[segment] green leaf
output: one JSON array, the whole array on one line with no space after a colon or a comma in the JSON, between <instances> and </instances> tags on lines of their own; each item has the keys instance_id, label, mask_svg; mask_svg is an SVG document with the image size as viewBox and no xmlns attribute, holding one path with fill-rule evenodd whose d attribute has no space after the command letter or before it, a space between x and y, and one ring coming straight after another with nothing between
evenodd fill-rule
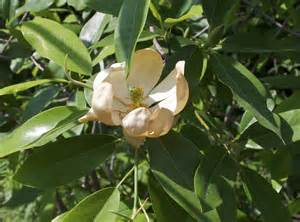
<instances>
[{"instance_id":1,"label":"green leaf","mask_svg":"<svg viewBox=\"0 0 300 222\"><path fill-rule=\"evenodd\" d=\"M247 128L244 132L241 137L241 141L243 141L247 139L250 139L252 143L254 142L255 144L250 144L250 147L254 145L256 148L259 144L259 148L263 147L264 148L276 148L285 144L272 132L268 130L256 123L254 123L254 124ZM283 120L289 128L286 128L285 133L285 137L289 137L289 142L287 143L295 142L299 140L300 140L300 135L299 131L300 127L300 109L297 109L288 111L284 112L278 114Z\"/></svg>"},{"instance_id":2,"label":"green leaf","mask_svg":"<svg viewBox=\"0 0 300 222\"><path fill-rule=\"evenodd\" d=\"M222 200L222 204L217 208L218 213L221 222L228 222L228 221L232 222L236 222L237 220L237 212L238 212L236 196L233 185L227 180L223 178L219 178L218 183L218 190L220 194Z\"/></svg>"},{"instance_id":3,"label":"green leaf","mask_svg":"<svg viewBox=\"0 0 300 222\"><path fill-rule=\"evenodd\" d=\"M90 45L93 44L98 41L101 37L103 33L105 28L109 22L111 17L105 14L97 12L92 16L82 28L82 29L80 33L80 38L86 45Z\"/></svg>"},{"instance_id":4,"label":"green leaf","mask_svg":"<svg viewBox=\"0 0 300 222\"><path fill-rule=\"evenodd\" d=\"M231 181L235 181L236 177L237 171L236 167L234 163L230 158L224 148L212 147L207 150L207 152L199 166L196 172L194 180L195 191L197 195L201 200L203 207L208 210L212 210L217 207L223 202L219 188L224 186L224 178Z\"/></svg>"},{"instance_id":5,"label":"green leaf","mask_svg":"<svg viewBox=\"0 0 300 222\"><path fill-rule=\"evenodd\" d=\"M93 61L92 64L94 66L96 65L107 57L114 54L115 52L115 48L112 44L111 46L104 47L96 57Z\"/></svg>"},{"instance_id":6,"label":"green leaf","mask_svg":"<svg viewBox=\"0 0 300 222\"><path fill-rule=\"evenodd\" d=\"M127 75L131 65L131 60L136 47L137 41L142 31L145 24L150 4L150 0L138 0L140 1L132 0L124 0L120 12L119 11L118 24L115 33L115 45L118 61L126 61L127 71Z\"/></svg>"},{"instance_id":7,"label":"green leaf","mask_svg":"<svg viewBox=\"0 0 300 222\"><path fill-rule=\"evenodd\" d=\"M193 4L193 0L184 0L186 1L179 0L175 0L163 1L153 0L151 6L151 10L155 18L159 20L160 22L166 18L171 18L175 19L179 18L185 14L189 11ZM161 18L163 17L164 19Z\"/></svg>"},{"instance_id":8,"label":"green leaf","mask_svg":"<svg viewBox=\"0 0 300 222\"><path fill-rule=\"evenodd\" d=\"M18 170L14 178L16 180L24 184L40 188L47 188L54 187L68 183L85 175L107 159L115 150L115 138L110 136L102 135L83 135L64 139L60 139L55 142L47 144L34 151L34 152L21 166Z\"/></svg>"},{"instance_id":9,"label":"green leaf","mask_svg":"<svg viewBox=\"0 0 300 222\"><path fill-rule=\"evenodd\" d=\"M291 217L287 208L283 204L279 195L265 179L259 175L255 171L245 168L244 167L242 176L243 180L247 187L250 193L253 203L258 209L260 211L265 222L291 222Z\"/></svg>"},{"instance_id":10,"label":"green leaf","mask_svg":"<svg viewBox=\"0 0 300 222\"><path fill-rule=\"evenodd\" d=\"M87 7L86 2L86 0L67 0L68 5L70 5L74 7L77 11L80 11L86 8Z\"/></svg>"},{"instance_id":11,"label":"green leaf","mask_svg":"<svg viewBox=\"0 0 300 222\"><path fill-rule=\"evenodd\" d=\"M153 176L150 176L148 185L149 189L150 197L152 202L152 206L153 208L158 221L161 222L166 222L175 221L186 222L190 219L187 213L173 200L168 196L159 183Z\"/></svg>"},{"instance_id":12,"label":"green leaf","mask_svg":"<svg viewBox=\"0 0 300 222\"><path fill-rule=\"evenodd\" d=\"M201 16L203 12L203 9L201 5L193 5L189 11L185 14L181 16L178 18L169 18L165 19L165 21L164 22L169 24L173 24L181 22L191 18L195 16Z\"/></svg>"},{"instance_id":13,"label":"green leaf","mask_svg":"<svg viewBox=\"0 0 300 222\"><path fill-rule=\"evenodd\" d=\"M98 42L91 46L91 49L100 48L108 46L110 46L114 45L114 34L111 34L102 39ZM148 41L160 36L162 34L159 32L154 32L142 31L141 35L139 37L138 42L141 42Z\"/></svg>"},{"instance_id":14,"label":"green leaf","mask_svg":"<svg viewBox=\"0 0 300 222\"><path fill-rule=\"evenodd\" d=\"M278 76L274 76L261 78L262 81L267 84L270 88L277 89L300 89L300 78L299 76L287 75L280 75Z\"/></svg>"},{"instance_id":15,"label":"green leaf","mask_svg":"<svg viewBox=\"0 0 300 222\"><path fill-rule=\"evenodd\" d=\"M209 136L208 133L205 132L199 128L191 124L186 124L188 125L183 126L180 131L182 135L190 140L196 145L199 150L205 150L210 147L211 147L211 143L208 137Z\"/></svg>"},{"instance_id":16,"label":"green leaf","mask_svg":"<svg viewBox=\"0 0 300 222\"><path fill-rule=\"evenodd\" d=\"M193 55L196 55L197 53L196 51L200 49L197 46L193 45L189 45L184 47L183 47L170 56L166 58L166 64L164 67L160 80L164 79L174 68L177 62L181 60L188 61L189 61L186 68L185 67L185 71L187 71L188 78L194 78L196 74L195 75L194 71L197 70L198 65L192 64L193 60L191 62L190 60L192 59ZM192 86L197 84L193 82Z\"/></svg>"},{"instance_id":17,"label":"green leaf","mask_svg":"<svg viewBox=\"0 0 300 222\"><path fill-rule=\"evenodd\" d=\"M194 192L193 185L193 176L200 159L200 154L193 143L176 133L171 133L159 139L153 139L148 141L149 148L150 168L154 175L168 195L172 198L194 218L200 221L206 217L202 213L202 209L199 201Z\"/></svg>"},{"instance_id":18,"label":"green leaf","mask_svg":"<svg viewBox=\"0 0 300 222\"><path fill-rule=\"evenodd\" d=\"M15 13L19 3L19 0L0 0L0 16L5 19L10 19L14 17L15 15Z\"/></svg>"},{"instance_id":19,"label":"green leaf","mask_svg":"<svg viewBox=\"0 0 300 222\"><path fill-rule=\"evenodd\" d=\"M190 91L194 91L193 90L200 82L200 81L203 77L206 70L207 62L207 60L203 54L202 50L201 50L197 48L188 60L186 60L185 71L185 76L189 84Z\"/></svg>"},{"instance_id":20,"label":"green leaf","mask_svg":"<svg viewBox=\"0 0 300 222\"><path fill-rule=\"evenodd\" d=\"M26 22L22 25L21 30L25 38L40 55L53 61L59 65L64 67L65 63L65 59L68 54L68 58L66 62L67 68L72 71L77 72L81 74L91 74L92 68L91 59L87 49L84 45L74 33L66 28L60 24L51 20L38 17L37 16L34 20Z\"/></svg>"},{"instance_id":21,"label":"green leaf","mask_svg":"<svg viewBox=\"0 0 300 222\"><path fill-rule=\"evenodd\" d=\"M287 37L279 40L274 38L274 33L265 33L254 30L249 32L237 33L235 35L227 37L225 41L223 42L222 47L223 50L229 52L252 53L273 53L294 52L299 52L300 48L297 43L299 38Z\"/></svg>"},{"instance_id":22,"label":"green leaf","mask_svg":"<svg viewBox=\"0 0 300 222\"><path fill-rule=\"evenodd\" d=\"M96 222L100 222L104 221L111 222L115 221L117 216L114 212L118 212L120 201L120 194L118 190L114 188L105 188L90 195L78 203L74 208L67 212L59 222L89 222L93 221Z\"/></svg>"},{"instance_id":23,"label":"green leaf","mask_svg":"<svg viewBox=\"0 0 300 222\"><path fill-rule=\"evenodd\" d=\"M22 125L11 133L0 140L0 157L3 157L13 153L27 149L37 145L42 145L50 141L63 132L79 124L78 119L79 118L86 113L86 110L80 110L74 107L61 106L63 107L56 107L43 112L33 117L27 121Z\"/></svg>"},{"instance_id":24,"label":"green leaf","mask_svg":"<svg viewBox=\"0 0 300 222\"><path fill-rule=\"evenodd\" d=\"M225 26L229 24L234 15L234 11L237 5L238 1L232 0L202 0L203 9L206 16L211 27L215 27L221 25L225 25Z\"/></svg>"},{"instance_id":25,"label":"green leaf","mask_svg":"<svg viewBox=\"0 0 300 222\"><path fill-rule=\"evenodd\" d=\"M55 82L67 83L67 81L63 79L42 79L40 80L35 80L22 83L20 83L13 85L8 86L1 89L0 90L0 96L11 94L14 94L19 92L24 91L31 88L44 84Z\"/></svg>"},{"instance_id":26,"label":"green leaf","mask_svg":"<svg viewBox=\"0 0 300 222\"><path fill-rule=\"evenodd\" d=\"M57 86L51 86L41 90L37 93L34 96L28 103L24 112L22 115L23 117L23 121L25 121L32 117L40 112L52 102L52 98L53 99L58 95L59 91L59 87Z\"/></svg>"},{"instance_id":27,"label":"green leaf","mask_svg":"<svg viewBox=\"0 0 300 222\"><path fill-rule=\"evenodd\" d=\"M24 5L17 10L17 14L21 14L27 11L32 12L37 12L45 10L49 8L54 2L54 0L42 0L44 1L38 0L28 0Z\"/></svg>"},{"instance_id":28,"label":"green leaf","mask_svg":"<svg viewBox=\"0 0 300 222\"><path fill-rule=\"evenodd\" d=\"M300 109L300 100L299 102L300 95L300 91L295 91L291 96L284 100L276 107L274 111L277 113L280 113L292 110Z\"/></svg>"},{"instance_id":29,"label":"green leaf","mask_svg":"<svg viewBox=\"0 0 300 222\"><path fill-rule=\"evenodd\" d=\"M267 128L277 134L281 138L283 138L283 133L281 129L283 123L280 118L280 117L270 111L267 106L266 99L267 93L264 87L260 81L245 67L241 64L234 60L228 57L221 55L215 54L211 59L211 67L219 79L221 81L230 88L234 95L237 101L243 108L251 113L258 121L261 125Z\"/></svg>"},{"instance_id":30,"label":"green leaf","mask_svg":"<svg viewBox=\"0 0 300 222\"><path fill-rule=\"evenodd\" d=\"M291 215L294 215L300 212L300 199L295 199L297 200L292 201L288 206L289 211Z\"/></svg>"},{"instance_id":31,"label":"green leaf","mask_svg":"<svg viewBox=\"0 0 300 222\"><path fill-rule=\"evenodd\" d=\"M117 16L119 12L121 7L124 0L110 0L109 4L107 1L108 0L85 0L87 6L97 11L108 14L113 14L111 15Z\"/></svg>"}]
</instances>

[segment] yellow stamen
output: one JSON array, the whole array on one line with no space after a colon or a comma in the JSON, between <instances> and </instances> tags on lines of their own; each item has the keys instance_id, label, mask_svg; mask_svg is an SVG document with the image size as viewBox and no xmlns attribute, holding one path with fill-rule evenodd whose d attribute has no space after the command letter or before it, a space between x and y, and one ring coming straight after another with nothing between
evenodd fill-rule
<instances>
[{"instance_id":1,"label":"yellow stamen","mask_svg":"<svg viewBox=\"0 0 300 222\"><path fill-rule=\"evenodd\" d=\"M144 90L141 88L135 87L131 87L129 90L130 97L132 102L132 105L137 108L137 107L141 107L142 106L142 102L144 98L143 95L144 97Z\"/></svg>"}]
</instances>

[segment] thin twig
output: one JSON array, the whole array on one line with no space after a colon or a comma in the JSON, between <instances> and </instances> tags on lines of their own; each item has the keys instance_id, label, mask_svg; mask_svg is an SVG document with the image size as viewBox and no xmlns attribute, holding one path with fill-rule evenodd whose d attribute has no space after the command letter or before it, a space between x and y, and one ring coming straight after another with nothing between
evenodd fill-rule
<instances>
[{"instance_id":1,"label":"thin twig","mask_svg":"<svg viewBox=\"0 0 300 222\"><path fill-rule=\"evenodd\" d=\"M139 201L141 208L146 218L147 222L150 222L150 219L144 207L145 204L148 199L148 198L144 201L143 205L139 199Z\"/></svg>"},{"instance_id":2,"label":"thin twig","mask_svg":"<svg viewBox=\"0 0 300 222\"><path fill-rule=\"evenodd\" d=\"M59 214L63 213L67 211L67 209L58 191L56 191L55 195L56 199L55 197L56 201L56 206Z\"/></svg>"},{"instance_id":3,"label":"thin twig","mask_svg":"<svg viewBox=\"0 0 300 222\"><path fill-rule=\"evenodd\" d=\"M144 208L145 211L144 206L147 202L149 198L146 198L144 202L143 201L142 205L139 199L140 206L135 212L132 216L131 219L134 220L141 210L142 212Z\"/></svg>"},{"instance_id":4,"label":"thin twig","mask_svg":"<svg viewBox=\"0 0 300 222\"><path fill-rule=\"evenodd\" d=\"M193 38L196 38L200 36L206 32L209 28L209 26L204 27L200 32L198 32L195 36L194 34Z\"/></svg>"},{"instance_id":5,"label":"thin twig","mask_svg":"<svg viewBox=\"0 0 300 222\"><path fill-rule=\"evenodd\" d=\"M300 37L300 33L292 30L287 27L279 22L277 21L276 20L276 19L269 15L263 12L260 12L263 17L271 23L280 29L285 31L295 36ZM247 4L249 6L253 7L253 5L247 0L243 0L243 2Z\"/></svg>"},{"instance_id":6,"label":"thin twig","mask_svg":"<svg viewBox=\"0 0 300 222\"><path fill-rule=\"evenodd\" d=\"M35 56L31 56L30 58L31 60L34 64L39 70L44 71L44 69L41 65L41 64L38 63L34 57Z\"/></svg>"},{"instance_id":7,"label":"thin twig","mask_svg":"<svg viewBox=\"0 0 300 222\"><path fill-rule=\"evenodd\" d=\"M163 49L160 45L157 39L155 38L153 38L153 44L157 51L158 51L163 58L165 55L165 53ZM150 32L154 33L155 31L153 26L150 26L149 28Z\"/></svg>"},{"instance_id":8,"label":"thin twig","mask_svg":"<svg viewBox=\"0 0 300 222\"><path fill-rule=\"evenodd\" d=\"M65 74L67 78L67 79L75 85L80 86L86 88L93 89L93 87L87 84L76 80L71 77L71 73L69 72L67 68L67 64L68 54L65 56L64 67Z\"/></svg>"},{"instance_id":9,"label":"thin twig","mask_svg":"<svg viewBox=\"0 0 300 222\"><path fill-rule=\"evenodd\" d=\"M121 180L117 185L116 188L119 188L122 184L133 172L135 168L136 167L132 167Z\"/></svg>"}]
</instances>

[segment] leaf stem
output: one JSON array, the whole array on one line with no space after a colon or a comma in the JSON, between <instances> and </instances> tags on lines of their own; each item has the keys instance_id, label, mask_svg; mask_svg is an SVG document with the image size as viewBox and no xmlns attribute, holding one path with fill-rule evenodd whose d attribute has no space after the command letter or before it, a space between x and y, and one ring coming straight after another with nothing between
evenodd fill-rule
<instances>
[{"instance_id":1,"label":"leaf stem","mask_svg":"<svg viewBox=\"0 0 300 222\"><path fill-rule=\"evenodd\" d=\"M138 149L135 149L134 167L134 199L132 215L131 219L133 220L136 215L138 200Z\"/></svg>"},{"instance_id":2,"label":"leaf stem","mask_svg":"<svg viewBox=\"0 0 300 222\"><path fill-rule=\"evenodd\" d=\"M68 53L65 57L64 64L64 71L67 78L67 79L75 85L80 86L86 88L93 89L93 87L87 84L80 81L78 81L72 78L70 73L67 69L67 65Z\"/></svg>"},{"instance_id":3,"label":"leaf stem","mask_svg":"<svg viewBox=\"0 0 300 222\"><path fill-rule=\"evenodd\" d=\"M119 188L126 179L131 175L135 168L135 166L131 168L122 179L117 185L116 188Z\"/></svg>"}]
</instances>

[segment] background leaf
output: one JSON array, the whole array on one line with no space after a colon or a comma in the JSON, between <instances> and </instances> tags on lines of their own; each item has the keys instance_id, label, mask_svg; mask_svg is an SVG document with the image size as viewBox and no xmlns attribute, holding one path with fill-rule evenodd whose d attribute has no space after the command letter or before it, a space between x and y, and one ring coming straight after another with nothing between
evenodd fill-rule
<instances>
[{"instance_id":1,"label":"background leaf","mask_svg":"<svg viewBox=\"0 0 300 222\"><path fill-rule=\"evenodd\" d=\"M74 107L61 106L63 107L56 107L43 112L33 117L27 121L21 126L15 130L7 136L1 139L0 148L0 157L3 157L12 153L24 150L30 148L34 142L51 131L55 131L55 128L62 128L67 124L75 122L76 125L78 125L78 118L85 114L86 110L80 110ZM45 143L50 141L56 137L52 138L49 140L43 142ZM74 127L74 123L70 126Z\"/></svg>"},{"instance_id":2,"label":"background leaf","mask_svg":"<svg viewBox=\"0 0 300 222\"><path fill-rule=\"evenodd\" d=\"M64 67L66 55L68 55L67 64L67 68L72 71L87 75L91 74L92 69L91 60L90 56L85 46L73 32L65 28L60 24L51 20L37 17L33 20L23 24L21 30L25 38L40 55L44 57L52 60L56 63Z\"/></svg>"},{"instance_id":3,"label":"background leaf","mask_svg":"<svg viewBox=\"0 0 300 222\"><path fill-rule=\"evenodd\" d=\"M271 185L267 182L260 176L254 171L249 169L243 169L243 180L247 186L248 189L251 195L252 200L254 205L259 209L265 222L291 222L291 217L286 207L282 203L278 194L272 189Z\"/></svg>"},{"instance_id":4,"label":"background leaf","mask_svg":"<svg viewBox=\"0 0 300 222\"><path fill-rule=\"evenodd\" d=\"M97 222L102 221L112 221L112 222L116 219L117 215L113 213L118 211L120 200L120 194L118 190L113 188L108 188L101 190L92 194L84 199L80 202L71 210L64 215L60 222L88 222L93 221Z\"/></svg>"},{"instance_id":5,"label":"background leaf","mask_svg":"<svg viewBox=\"0 0 300 222\"><path fill-rule=\"evenodd\" d=\"M43 146L34 152L22 165L18 170L15 176L15 179L20 182L34 187L45 188L54 187L68 183L85 175L95 168L110 156L114 151L115 146L114 145L115 138L110 136L100 135L96 136L92 135L85 135L81 136L73 137L66 139L61 139Z\"/></svg>"},{"instance_id":6,"label":"background leaf","mask_svg":"<svg viewBox=\"0 0 300 222\"><path fill-rule=\"evenodd\" d=\"M138 2L134 0L124 0L118 18L118 24L115 33L115 45L118 61L125 61L127 66L128 71L130 69L131 61L132 56L135 50L136 44L145 24L150 4L150 0L139 0Z\"/></svg>"},{"instance_id":7,"label":"background leaf","mask_svg":"<svg viewBox=\"0 0 300 222\"><path fill-rule=\"evenodd\" d=\"M235 97L240 105L255 116L259 123L265 127L276 133L279 137L283 138L281 128L283 124L280 118L275 114L268 110L266 102L266 90L262 84L252 73L239 63L227 57L215 54L211 59L212 64L214 64L212 67L215 73L221 81L231 89Z\"/></svg>"}]
</instances>

